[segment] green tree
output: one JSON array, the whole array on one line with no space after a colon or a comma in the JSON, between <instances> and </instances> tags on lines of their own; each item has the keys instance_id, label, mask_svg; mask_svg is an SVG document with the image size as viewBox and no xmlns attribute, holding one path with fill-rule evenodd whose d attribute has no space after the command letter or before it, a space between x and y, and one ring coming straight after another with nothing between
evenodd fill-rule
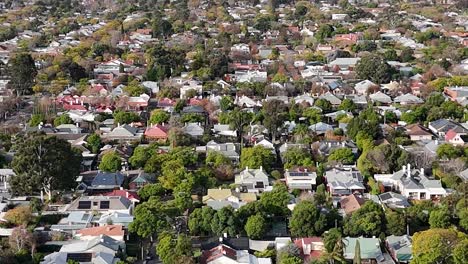
<instances>
[{"instance_id":1,"label":"green tree","mask_svg":"<svg viewBox=\"0 0 468 264\"><path fill-rule=\"evenodd\" d=\"M438 209L431 212L430 211L429 222L431 228L447 228L450 226L451 216L450 218L450 213L447 208L443 207Z\"/></svg>"},{"instance_id":2,"label":"green tree","mask_svg":"<svg viewBox=\"0 0 468 264\"><path fill-rule=\"evenodd\" d=\"M271 150L259 145L252 147L248 148L244 148L241 154L240 161L240 166L241 168L258 169L262 166L264 170L269 171L275 160L275 158Z\"/></svg>"},{"instance_id":3,"label":"green tree","mask_svg":"<svg viewBox=\"0 0 468 264\"><path fill-rule=\"evenodd\" d=\"M397 211L394 211L390 209L387 209L385 213L385 217L386 221L385 224L386 234L391 235L395 235L397 236L405 234L406 230L406 225L405 216L401 213Z\"/></svg>"},{"instance_id":4,"label":"green tree","mask_svg":"<svg viewBox=\"0 0 468 264\"><path fill-rule=\"evenodd\" d=\"M63 114L58 117L54 119L54 126L56 127L63 124L73 124L73 120L70 118L68 114Z\"/></svg>"},{"instance_id":5,"label":"green tree","mask_svg":"<svg viewBox=\"0 0 468 264\"><path fill-rule=\"evenodd\" d=\"M121 157L114 151L109 151L103 155L102 159L99 165L99 169L102 171L111 172L117 172L121 170L122 168L122 164Z\"/></svg>"},{"instance_id":6,"label":"green tree","mask_svg":"<svg viewBox=\"0 0 468 264\"><path fill-rule=\"evenodd\" d=\"M12 162L12 168L16 175L10 179L10 184L13 191L16 195L29 195L43 190L51 200L52 190L69 190L76 187L75 182L75 178L79 175L82 156L76 149L72 148L70 144L66 141L52 136L48 136L41 134L33 134L21 139L17 139L17 144L15 147L16 152Z\"/></svg>"},{"instance_id":7,"label":"green tree","mask_svg":"<svg viewBox=\"0 0 468 264\"><path fill-rule=\"evenodd\" d=\"M223 96L220 101L220 110L224 112L229 111L233 109L234 103L231 96Z\"/></svg>"},{"instance_id":8,"label":"green tree","mask_svg":"<svg viewBox=\"0 0 468 264\"><path fill-rule=\"evenodd\" d=\"M400 61L404 63L406 62L410 62L414 60L414 50L411 48L408 47L403 49L400 55Z\"/></svg>"},{"instance_id":9,"label":"green tree","mask_svg":"<svg viewBox=\"0 0 468 264\"><path fill-rule=\"evenodd\" d=\"M329 162L334 161L344 164L352 164L354 161L354 154L353 154L351 149L349 148L339 148L332 151L329 156L328 159Z\"/></svg>"},{"instance_id":10,"label":"green tree","mask_svg":"<svg viewBox=\"0 0 468 264\"><path fill-rule=\"evenodd\" d=\"M37 74L37 71L34 60L29 53L19 53L10 57L7 68L10 78L9 84L18 96L31 93L35 78Z\"/></svg>"},{"instance_id":11,"label":"green tree","mask_svg":"<svg viewBox=\"0 0 468 264\"><path fill-rule=\"evenodd\" d=\"M190 234L195 235L207 236L212 234L212 230L211 225L212 219L216 212L215 210L208 206L206 206L202 208L197 208L190 214L188 222L188 227L190 231Z\"/></svg>"},{"instance_id":12,"label":"green tree","mask_svg":"<svg viewBox=\"0 0 468 264\"><path fill-rule=\"evenodd\" d=\"M356 104L351 99L345 98L347 99L344 99L338 108L340 109L338 110L343 110L347 111L352 112L357 108Z\"/></svg>"},{"instance_id":13,"label":"green tree","mask_svg":"<svg viewBox=\"0 0 468 264\"><path fill-rule=\"evenodd\" d=\"M193 258L192 246L190 238L184 234L178 235L175 237L169 233L164 233L159 237L159 242L156 248L157 253L160 258L164 264L170 264L187 263L179 261L187 259L186 257Z\"/></svg>"},{"instance_id":14,"label":"green tree","mask_svg":"<svg viewBox=\"0 0 468 264\"><path fill-rule=\"evenodd\" d=\"M367 201L363 206L352 214L351 217L345 219L345 223L344 228L345 233L350 236L379 236L383 230L384 220L384 214L381 206L371 201Z\"/></svg>"},{"instance_id":15,"label":"green tree","mask_svg":"<svg viewBox=\"0 0 468 264\"><path fill-rule=\"evenodd\" d=\"M156 183L152 184L147 184L138 190L138 196L144 201L148 200L152 197L159 196L161 196L165 194L165 190L160 183Z\"/></svg>"},{"instance_id":16,"label":"green tree","mask_svg":"<svg viewBox=\"0 0 468 264\"><path fill-rule=\"evenodd\" d=\"M169 228L167 209L164 204L159 201L157 197L153 197L146 202L144 202L136 206L134 213L134 218L133 222L129 226L129 232L135 233L139 236L143 238L147 238L151 236L156 233L160 233L165 230Z\"/></svg>"},{"instance_id":17,"label":"green tree","mask_svg":"<svg viewBox=\"0 0 468 264\"><path fill-rule=\"evenodd\" d=\"M434 263L440 264L445 263L452 263L453 259L452 252L456 245L459 241L459 235L456 230L446 229L432 228L425 231L415 233L413 236L413 242L412 247L413 259L411 263L417 264Z\"/></svg>"},{"instance_id":18,"label":"green tree","mask_svg":"<svg viewBox=\"0 0 468 264\"><path fill-rule=\"evenodd\" d=\"M468 238L465 238L465 239L458 243L455 247L453 251L453 259L455 264L463 264L468 263Z\"/></svg>"},{"instance_id":19,"label":"green tree","mask_svg":"<svg viewBox=\"0 0 468 264\"><path fill-rule=\"evenodd\" d=\"M437 155L439 158L454 159L463 155L463 151L459 148L450 144L446 143L444 143L438 147L436 151Z\"/></svg>"},{"instance_id":20,"label":"green tree","mask_svg":"<svg viewBox=\"0 0 468 264\"><path fill-rule=\"evenodd\" d=\"M295 206L289 225L290 230L292 236L299 237L307 237L320 235L324 230L326 226L326 219L325 215L321 214L320 209L316 207L314 203L310 201L305 200L300 202Z\"/></svg>"},{"instance_id":21,"label":"green tree","mask_svg":"<svg viewBox=\"0 0 468 264\"><path fill-rule=\"evenodd\" d=\"M272 191L262 193L259 203L262 207L263 213L270 214L278 216L284 216L288 215L290 211L287 207L287 205L291 199L290 195L287 188L285 184L275 184Z\"/></svg>"},{"instance_id":22,"label":"green tree","mask_svg":"<svg viewBox=\"0 0 468 264\"><path fill-rule=\"evenodd\" d=\"M342 240L342 235L339 229L335 228L332 228L325 233L323 239L324 245L326 252L330 253L334 251L335 246L338 242Z\"/></svg>"},{"instance_id":23,"label":"green tree","mask_svg":"<svg viewBox=\"0 0 468 264\"><path fill-rule=\"evenodd\" d=\"M314 104L315 106L320 108L325 112L331 111L332 107L331 103L327 100L322 98L318 98L320 99L316 100Z\"/></svg>"},{"instance_id":24,"label":"green tree","mask_svg":"<svg viewBox=\"0 0 468 264\"><path fill-rule=\"evenodd\" d=\"M284 169L290 169L294 167L295 166L313 166L313 162L312 157L308 150L303 148L295 147L291 148L287 148L289 149L283 154Z\"/></svg>"},{"instance_id":25,"label":"green tree","mask_svg":"<svg viewBox=\"0 0 468 264\"><path fill-rule=\"evenodd\" d=\"M37 127L37 126L45 121L45 117L44 114L33 114L31 117L30 121L29 119L29 126L33 127Z\"/></svg>"},{"instance_id":26,"label":"green tree","mask_svg":"<svg viewBox=\"0 0 468 264\"><path fill-rule=\"evenodd\" d=\"M286 119L288 111L287 112L287 107L282 101L274 99L269 101L265 102L262 108L262 111L264 115L263 125L266 127L271 135L272 141L276 140L276 137L278 130L283 124Z\"/></svg>"},{"instance_id":27,"label":"green tree","mask_svg":"<svg viewBox=\"0 0 468 264\"><path fill-rule=\"evenodd\" d=\"M133 112L117 111L114 114L114 123L123 125L124 124L131 124L129 123L140 121L140 118L137 113Z\"/></svg>"},{"instance_id":28,"label":"green tree","mask_svg":"<svg viewBox=\"0 0 468 264\"><path fill-rule=\"evenodd\" d=\"M393 68L384 61L380 56L373 54L367 54L369 55L364 55L361 59L357 64L355 70L358 78L363 79L367 79L377 84L386 83L390 81L392 76L394 72Z\"/></svg>"},{"instance_id":29,"label":"green tree","mask_svg":"<svg viewBox=\"0 0 468 264\"><path fill-rule=\"evenodd\" d=\"M251 239L261 239L264 235L266 231L267 227L267 223L265 218L262 215L258 214L249 217L245 226L245 230L247 234L247 236Z\"/></svg>"},{"instance_id":30,"label":"green tree","mask_svg":"<svg viewBox=\"0 0 468 264\"><path fill-rule=\"evenodd\" d=\"M315 35L316 39L320 42L324 42L325 39L333 36L334 30L333 26L332 26L328 24L324 24L320 26Z\"/></svg>"},{"instance_id":31,"label":"green tree","mask_svg":"<svg viewBox=\"0 0 468 264\"><path fill-rule=\"evenodd\" d=\"M239 232L239 222L237 217L237 213L235 211L231 206L227 206L217 211L214 215L211 222L211 228L213 233L218 236L222 235L226 233L230 236L236 236Z\"/></svg>"},{"instance_id":32,"label":"green tree","mask_svg":"<svg viewBox=\"0 0 468 264\"><path fill-rule=\"evenodd\" d=\"M313 108L309 108L305 110L304 109L302 116L307 118L310 124L314 124L319 123L322 119L322 111L318 110L320 109Z\"/></svg>"},{"instance_id":33,"label":"green tree","mask_svg":"<svg viewBox=\"0 0 468 264\"><path fill-rule=\"evenodd\" d=\"M394 61L398 59L398 56L395 50L393 49L389 49L384 52L383 57L386 59L384 60L390 61Z\"/></svg>"},{"instance_id":34,"label":"green tree","mask_svg":"<svg viewBox=\"0 0 468 264\"><path fill-rule=\"evenodd\" d=\"M150 124L160 124L168 122L170 118L170 114L165 111L161 109L156 109L151 112L151 115L149 121Z\"/></svg>"},{"instance_id":35,"label":"green tree","mask_svg":"<svg viewBox=\"0 0 468 264\"><path fill-rule=\"evenodd\" d=\"M19 206L14 208L7 211L4 217L5 221L6 220L10 223L16 226L27 225L33 220L33 217L32 212L29 206L26 206L22 205L24 206Z\"/></svg>"},{"instance_id":36,"label":"green tree","mask_svg":"<svg viewBox=\"0 0 468 264\"><path fill-rule=\"evenodd\" d=\"M97 154L99 151L101 147L102 143L102 141L99 135L95 133L91 135L87 138L87 146L91 148L91 152Z\"/></svg>"},{"instance_id":37,"label":"green tree","mask_svg":"<svg viewBox=\"0 0 468 264\"><path fill-rule=\"evenodd\" d=\"M146 88L139 84L137 80L130 82L128 85L123 88L124 92L128 94L130 96L139 96L145 93L146 92Z\"/></svg>"}]
</instances>

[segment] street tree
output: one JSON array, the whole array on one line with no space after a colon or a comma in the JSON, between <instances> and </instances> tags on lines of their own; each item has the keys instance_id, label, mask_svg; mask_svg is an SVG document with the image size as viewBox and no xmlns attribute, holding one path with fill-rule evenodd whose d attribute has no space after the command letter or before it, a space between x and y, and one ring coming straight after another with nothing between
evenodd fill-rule
<instances>
[{"instance_id":1,"label":"street tree","mask_svg":"<svg viewBox=\"0 0 468 264\"><path fill-rule=\"evenodd\" d=\"M241 168L258 169L262 166L264 170L269 171L275 160L275 157L271 151L271 150L259 145L252 147L248 148L244 148L241 154L240 161L240 166Z\"/></svg>"},{"instance_id":2,"label":"street tree","mask_svg":"<svg viewBox=\"0 0 468 264\"><path fill-rule=\"evenodd\" d=\"M103 155L102 159L99 165L99 169L102 171L109 172L117 172L121 170L122 168L122 164L121 157L114 151L109 151Z\"/></svg>"},{"instance_id":3,"label":"street tree","mask_svg":"<svg viewBox=\"0 0 468 264\"><path fill-rule=\"evenodd\" d=\"M14 193L18 195L32 194L36 192L45 192L51 200L53 190L69 190L76 187L74 183L80 171L81 159L82 157L78 150L74 149L67 141L42 134L32 134L20 139L16 146L16 152L12 162L12 168L16 175L10 179L10 184Z\"/></svg>"},{"instance_id":4,"label":"street tree","mask_svg":"<svg viewBox=\"0 0 468 264\"><path fill-rule=\"evenodd\" d=\"M266 231L267 227L267 223L265 218L262 215L258 214L249 217L245 226L246 227L244 227L248 237L251 239L261 239L264 235Z\"/></svg>"},{"instance_id":5,"label":"street tree","mask_svg":"<svg viewBox=\"0 0 468 264\"><path fill-rule=\"evenodd\" d=\"M9 84L18 96L31 93L35 78L37 74L37 71L34 60L29 53L18 53L18 54L11 56L8 62L7 70L10 76L10 80Z\"/></svg>"},{"instance_id":6,"label":"street tree","mask_svg":"<svg viewBox=\"0 0 468 264\"><path fill-rule=\"evenodd\" d=\"M413 236L413 241L412 248L413 258L412 263L416 264L435 263L435 264L452 263L453 259L453 251L460 239L460 235L457 231L450 229L431 228L431 229L424 231L415 233Z\"/></svg>"}]
</instances>

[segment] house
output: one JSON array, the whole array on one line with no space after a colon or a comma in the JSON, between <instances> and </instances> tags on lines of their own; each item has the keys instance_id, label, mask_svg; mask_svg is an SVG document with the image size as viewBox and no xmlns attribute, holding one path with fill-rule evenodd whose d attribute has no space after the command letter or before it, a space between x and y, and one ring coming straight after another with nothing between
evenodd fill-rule
<instances>
[{"instance_id":1,"label":"house","mask_svg":"<svg viewBox=\"0 0 468 264\"><path fill-rule=\"evenodd\" d=\"M66 244L61 247L59 252L53 253L45 257L41 264L65 264L70 263L67 261L76 261L80 263L91 263L114 264L121 260L116 256L125 251L125 242L116 240L106 235L101 235L90 240L73 240L69 243Z\"/></svg>"},{"instance_id":2,"label":"house","mask_svg":"<svg viewBox=\"0 0 468 264\"><path fill-rule=\"evenodd\" d=\"M138 170L138 173L130 179L129 186L130 189L133 190L137 190L148 184L155 183L156 179L156 178L155 174L149 173L147 173L143 170Z\"/></svg>"},{"instance_id":3,"label":"house","mask_svg":"<svg viewBox=\"0 0 468 264\"><path fill-rule=\"evenodd\" d=\"M133 222L134 217L131 215L126 213L114 212L107 212L109 213L105 213L101 214L97 220L92 223L94 223L100 226L105 226L109 224L110 223L117 225L121 225L127 228L128 228L129 224Z\"/></svg>"},{"instance_id":4,"label":"house","mask_svg":"<svg viewBox=\"0 0 468 264\"><path fill-rule=\"evenodd\" d=\"M449 130L445 135L445 141L453 145L461 145L461 146L465 145L468 141L468 130L463 127L458 126Z\"/></svg>"},{"instance_id":5,"label":"house","mask_svg":"<svg viewBox=\"0 0 468 264\"><path fill-rule=\"evenodd\" d=\"M360 59L361 58L336 58L336 59L329 63L329 67L332 68L338 67L341 70L353 70Z\"/></svg>"},{"instance_id":6,"label":"house","mask_svg":"<svg viewBox=\"0 0 468 264\"><path fill-rule=\"evenodd\" d=\"M385 243L386 247L388 250L393 259L399 263L408 263L411 261L412 257L412 239L411 237L407 235L399 236L391 235L386 238Z\"/></svg>"},{"instance_id":7,"label":"house","mask_svg":"<svg viewBox=\"0 0 468 264\"><path fill-rule=\"evenodd\" d=\"M307 237L305 238L299 238L295 239L293 243L299 248L302 257L307 263L313 260L318 260L325 250L324 244L322 238L320 237Z\"/></svg>"},{"instance_id":8,"label":"house","mask_svg":"<svg viewBox=\"0 0 468 264\"><path fill-rule=\"evenodd\" d=\"M380 103L386 105L393 103L391 97L387 95L380 91L377 92L369 95L370 100L375 103Z\"/></svg>"},{"instance_id":9,"label":"house","mask_svg":"<svg viewBox=\"0 0 468 264\"><path fill-rule=\"evenodd\" d=\"M444 88L444 93L448 96L449 96L452 101L458 102L468 97L468 86L449 86Z\"/></svg>"},{"instance_id":10,"label":"house","mask_svg":"<svg viewBox=\"0 0 468 264\"><path fill-rule=\"evenodd\" d=\"M275 153L275 149L274 144L266 139L263 139L258 142L255 142L255 146L261 146L267 149L269 149L274 153Z\"/></svg>"},{"instance_id":11,"label":"house","mask_svg":"<svg viewBox=\"0 0 468 264\"><path fill-rule=\"evenodd\" d=\"M434 135L423 126L419 124L412 124L405 127L407 135L409 136L412 141L422 141L431 140L433 136Z\"/></svg>"},{"instance_id":12,"label":"house","mask_svg":"<svg viewBox=\"0 0 468 264\"><path fill-rule=\"evenodd\" d=\"M363 183L363 177L359 171L351 170L339 170L335 168L334 169L326 171L325 176L327 183L327 187L329 191L332 195L337 196L348 195L357 192L363 193L365 190Z\"/></svg>"},{"instance_id":13,"label":"house","mask_svg":"<svg viewBox=\"0 0 468 264\"><path fill-rule=\"evenodd\" d=\"M109 172L99 171L92 181L90 185L83 187L85 188L87 192L101 192L110 191L115 189L119 189L122 185L125 179L125 177L122 173L118 172L113 173Z\"/></svg>"},{"instance_id":14,"label":"house","mask_svg":"<svg viewBox=\"0 0 468 264\"><path fill-rule=\"evenodd\" d=\"M324 99L328 101L333 105L336 106L340 105L342 101L340 99L330 92L326 92L326 93L320 96L319 95L319 99Z\"/></svg>"},{"instance_id":15,"label":"house","mask_svg":"<svg viewBox=\"0 0 468 264\"><path fill-rule=\"evenodd\" d=\"M213 133L218 136L237 137L237 130L234 130L230 129L230 126L225 124L215 124L212 129Z\"/></svg>"},{"instance_id":16,"label":"house","mask_svg":"<svg viewBox=\"0 0 468 264\"><path fill-rule=\"evenodd\" d=\"M342 141L334 140L323 140L319 142L315 142L312 144L320 155L327 156L331 154L334 150L341 148L347 148L351 149L352 153L355 155L359 154L358 153L358 149L357 145L353 142L349 140Z\"/></svg>"},{"instance_id":17,"label":"house","mask_svg":"<svg viewBox=\"0 0 468 264\"><path fill-rule=\"evenodd\" d=\"M247 250L236 250L224 244L220 244L220 245L208 250L203 251L200 260L200 264L222 264L226 263L233 264L270 264L272 263L270 258L258 258L254 255L250 254Z\"/></svg>"},{"instance_id":18,"label":"house","mask_svg":"<svg viewBox=\"0 0 468 264\"><path fill-rule=\"evenodd\" d=\"M343 256L347 261L351 261L355 258L356 246L358 240L359 242L361 258L362 263L374 264L379 263L385 260L385 258L380 247L380 243L379 239L375 238L368 238L360 237L356 238L350 237L343 238L344 249Z\"/></svg>"},{"instance_id":19,"label":"house","mask_svg":"<svg viewBox=\"0 0 468 264\"><path fill-rule=\"evenodd\" d=\"M386 206L387 207L393 209L402 209L410 207L410 205L406 197L400 194L392 192L386 192L379 195L378 195L380 202Z\"/></svg>"},{"instance_id":20,"label":"house","mask_svg":"<svg viewBox=\"0 0 468 264\"><path fill-rule=\"evenodd\" d=\"M192 80L190 81L184 82L180 88L180 99L186 99L187 97L187 92L191 91L191 90L195 91L197 95L202 93L203 87L201 83L201 82L196 81Z\"/></svg>"},{"instance_id":21,"label":"house","mask_svg":"<svg viewBox=\"0 0 468 264\"><path fill-rule=\"evenodd\" d=\"M217 211L222 208L227 206L231 206L235 209L239 209L242 206L250 202L256 201L258 199L254 193L244 193L234 192L229 189L208 189L207 195L203 196L203 203Z\"/></svg>"},{"instance_id":22,"label":"house","mask_svg":"<svg viewBox=\"0 0 468 264\"><path fill-rule=\"evenodd\" d=\"M392 188L394 190L399 191L403 195L409 199L416 200L437 200L448 195L448 191L443 188L440 180L434 180L427 177L423 169L411 169L410 163L398 171L392 174L378 174L374 175L375 180L381 182L384 186Z\"/></svg>"},{"instance_id":23,"label":"house","mask_svg":"<svg viewBox=\"0 0 468 264\"><path fill-rule=\"evenodd\" d=\"M127 124L123 125L119 125L112 130L112 131L108 133L103 135L103 138L110 140L126 141L131 140L139 140L143 134L143 131L138 130L140 129L128 125Z\"/></svg>"},{"instance_id":24,"label":"house","mask_svg":"<svg viewBox=\"0 0 468 264\"><path fill-rule=\"evenodd\" d=\"M369 80L363 80L363 81L356 83L354 88L357 94L362 95L367 95L368 92L371 87L378 87L376 84Z\"/></svg>"},{"instance_id":25,"label":"house","mask_svg":"<svg viewBox=\"0 0 468 264\"><path fill-rule=\"evenodd\" d=\"M108 225L104 226L85 228L77 231L75 235L75 238L81 240L91 240L101 235L105 235L114 239L118 241L124 241L125 230L124 230L122 225Z\"/></svg>"},{"instance_id":26,"label":"house","mask_svg":"<svg viewBox=\"0 0 468 264\"><path fill-rule=\"evenodd\" d=\"M292 190L296 189L303 190L315 190L316 186L316 180L317 176L316 172L311 172L306 169L302 169L290 170L286 169L285 176L286 183L289 189Z\"/></svg>"},{"instance_id":27,"label":"house","mask_svg":"<svg viewBox=\"0 0 468 264\"><path fill-rule=\"evenodd\" d=\"M132 202L134 203L138 203L140 202L140 198L136 192L127 190L119 189L118 190L114 190L110 192L102 194L104 195L102 196L119 196L124 197L128 199Z\"/></svg>"},{"instance_id":28,"label":"house","mask_svg":"<svg viewBox=\"0 0 468 264\"><path fill-rule=\"evenodd\" d=\"M260 101L256 101L244 95L240 96L240 97L236 95L234 102L237 105L241 107L253 108L254 107L261 107L262 105Z\"/></svg>"},{"instance_id":29,"label":"house","mask_svg":"<svg viewBox=\"0 0 468 264\"><path fill-rule=\"evenodd\" d=\"M133 204L128 198L120 196L83 196L74 200L66 209L66 211L71 212L78 211L82 211L90 213L93 212L100 212L105 213L112 212L116 212L128 214L131 214L133 210Z\"/></svg>"},{"instance_id":30,"label":"house","mask_svg":"<svg viewBox=\"0 0 468 264\"><path fill-rule=\"evenodd\" d=\"M168 138L169 131L170 127L166 125L162 124L163 125L158 124L156 125L152 125L146 128L145 132L144 133L145 138L149 140L162 141L166 141Z\"/></svg>"},{"instance_id":31,"label":"house","mask_svg":"<svg viewBox=\"0 0 468 264\"><path fill-rule=\"evenodd\" d=\"M311 106L313 106L314 102L314 98L309 95L311 94L308 94L304 93L306 94L296 96L294 99L293 99L296 104L303 104L307 103Z\"/></svg>"},{"instance_id":32,"label":"house","mask_svg":"<svg viewBox=\"0 0 468 264\"><path fill-rule=\"evenodd\" d=\"M183 128L184 133L185 133L193 137L199 137L203 136L204 132L204 128L202 127L200 123L186 123L184 127Z\"/></svg>"},{"instance_id":33,"label":"house","mask_svg":"<svg viewBox=\"0 0 468 264\"><path fill-rule=\"evenodd\" d=\"M468 182L468 169L463 170L465 171L460 172L460 175L459 176L463 182Z\"/></svg>"},{"instance_id":34,"label":"house","mask_svg":"<svg viewBox=\"0 0 468 264\"><path fill-rule=\"evenodd\" d=\"M412 94L408 93L396 97L394 98L394 102L403 105L410 105L421 104L425 102L420 98Z\"/></svg>"},{"instance_id":35,"label":"house","mask_svg":"<svg viewBox=\"0 0 468 264\"><path fill-rule=\"evenodd\" d=\"M461 125L451 120L445 119L441 119L431 122L429 122L429 128L433 133L442 138L446 136L445 135L448 131L457 127L459 127L463 128Z\"/></svg>"},{"instance_id":36,"label":"house","mask_svg":"<svg viewBox=\"0 0 468 264\"><path fill-rule=\"evenodd\" d=\"M240 157L239 152L239 148L238 144L233 143L229 142L225 143L217 143L214 141L209 141L206 146L205 149L206 152L212 151L216 151L232 160L232 161L237 162L238 162Z\"/></svg>"},{"instance_id":37,"label":"house","mask_svg":"<svg viewBox=\"0 0 468 264\"><path fill-rule=\"evenodd\" d=\"M325 134L327 131L332 130L333 130L333 126L326 123L320 122L319 123L313 124L308 127L309 130L312 131L318 135Z\"/></svg>"},{"instance_id":38,"label":"house","mask_svg":"<svg viewBox=\"0 0 468 264\"><path fill-rule=\"evenodd\" d=\"M89 212L81 211L72 211L68 216L60 220L59 223L55 224L56 225L51 225L50 229L52 230L64 232L71 232L85 228L89 227L93 218L93 214Z\"/></svg>"},{"instance_id":39,"label":"house","mask_svg":"<svg viewBox=\"0 0 468 264\"><path fill-rule=\"evenodd\" d=\"M339 203L341 208L347 216L348 215L349 215L361 208L361 207L365 202L365 200L359 195L353 193L347 196L342 196Z\"/></svg>"},{"instance_id":40,"label":"house","mask_svg":"<svg viewBox=\"0 0 468 264\"><path fill-rule=\"evenodd\" d=\"M235 184L239 186L243 192L261 192L270 189L269 181L268 176L261 166L259 169L249 169L247 166L245 169L235 176Z\"/></svg>"}]
</instances>

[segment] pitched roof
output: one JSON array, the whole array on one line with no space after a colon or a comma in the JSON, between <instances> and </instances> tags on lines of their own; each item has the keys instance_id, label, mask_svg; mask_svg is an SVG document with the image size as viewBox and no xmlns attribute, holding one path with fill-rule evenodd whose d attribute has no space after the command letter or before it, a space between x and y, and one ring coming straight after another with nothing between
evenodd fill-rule
<instances>
[{"instance_id":1,"label":"pitched roof","mask_svg":"<svg viewBox=\"0 0 468 264\"><path fill-rule=\"evenodd\" d=\"M345 212L346 214L350 214L359 209L364 203L365 202L363 198L355 194L352 194L341 198L340 202L341 206L341 207Z\"/></svg>"},{"instance_id":2,"label":"pitched roof","mask_svg":"<svg viewBox=\"0 0 468 264\"><path fill-rule=\"evenodd\" d=\"M151 138L159 138L164 139L168 137L169 126L165 126L161 125L158 124L147 128L144 133L145 136Z\"/></svg>"},{"instance_id":3,"label":"pitched roof","mask_svg":"<svg viewBox=\"0 0 468 264\"><path fill-rule=\"evenodd\" d=\"M125 232L122 225L108 225L104 226L101 226L82 229L77 231L77 234L83 236L98 236L102 235L113 236L124 236Z\"/></svg>"}]
</instances>

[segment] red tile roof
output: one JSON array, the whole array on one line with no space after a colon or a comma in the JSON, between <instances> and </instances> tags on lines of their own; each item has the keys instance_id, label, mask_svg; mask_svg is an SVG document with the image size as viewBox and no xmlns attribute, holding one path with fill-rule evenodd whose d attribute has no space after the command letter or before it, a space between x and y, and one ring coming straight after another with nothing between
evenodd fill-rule
<instances>
[{"instance_id":1,"label":"red tile roof","mask_svg":"<svg viewBox=\"0 0 468 264\"><path fill-rule=\"evenodd\" d=\"M351 195L343 197L342 197L340 201L341 207L345 212L346 214L350 214L359 209L364 202L365 202L364 199L354 194L351 194Z\"/></svg>"},{"instance_id":2,"label":"red tile roof","mask_svg":"<svg viewBox=\"0 0 468 264\"><path fill-rule=\"evenodd\" d=\"M203 264L206 264L211 262L223 256L225 256L233 260L237 260L237 251L225 245L220 245L216 247L209 250L207 250L202 253L201 260L200 262Z\"/></svg>"},{"instance_id":3,"label":"red tile roof","mask_svg":"<svg viewBox=\"0 0 468 264\"><path fill-rule=\"evenodd\" d=\"M163 126L158 124L151 127L148 127L145 131L144 135L148 138L159 139L167 139L168 135L169 127L167 126Z\"/></svg>"},{"instance_id":4,"label":"red tile roof","mask_svg":"<svg viewBox=\"0 0 468 264\"><path fill-rule=\"evenodd\" d=\"M130 200L136 200L140 201L140 198L136 192L134 192L126 190L113 190L113 191L106 193L103 194L103 196L118 196L127 198Z\"/></svg>"},{"instance_id":5,"label":"red tile roof","mask_svg":"<svg viewBox=\"0 0 468 264\"><path fill-rule=\"evenodd\" d=\"M97 236L101 235L114 236L124 236L125 232L122 225L107 225L105 226L95 227L82 229L78 231L77 230L77 234L84 236Z\"/></svg>"}]
</instances>

